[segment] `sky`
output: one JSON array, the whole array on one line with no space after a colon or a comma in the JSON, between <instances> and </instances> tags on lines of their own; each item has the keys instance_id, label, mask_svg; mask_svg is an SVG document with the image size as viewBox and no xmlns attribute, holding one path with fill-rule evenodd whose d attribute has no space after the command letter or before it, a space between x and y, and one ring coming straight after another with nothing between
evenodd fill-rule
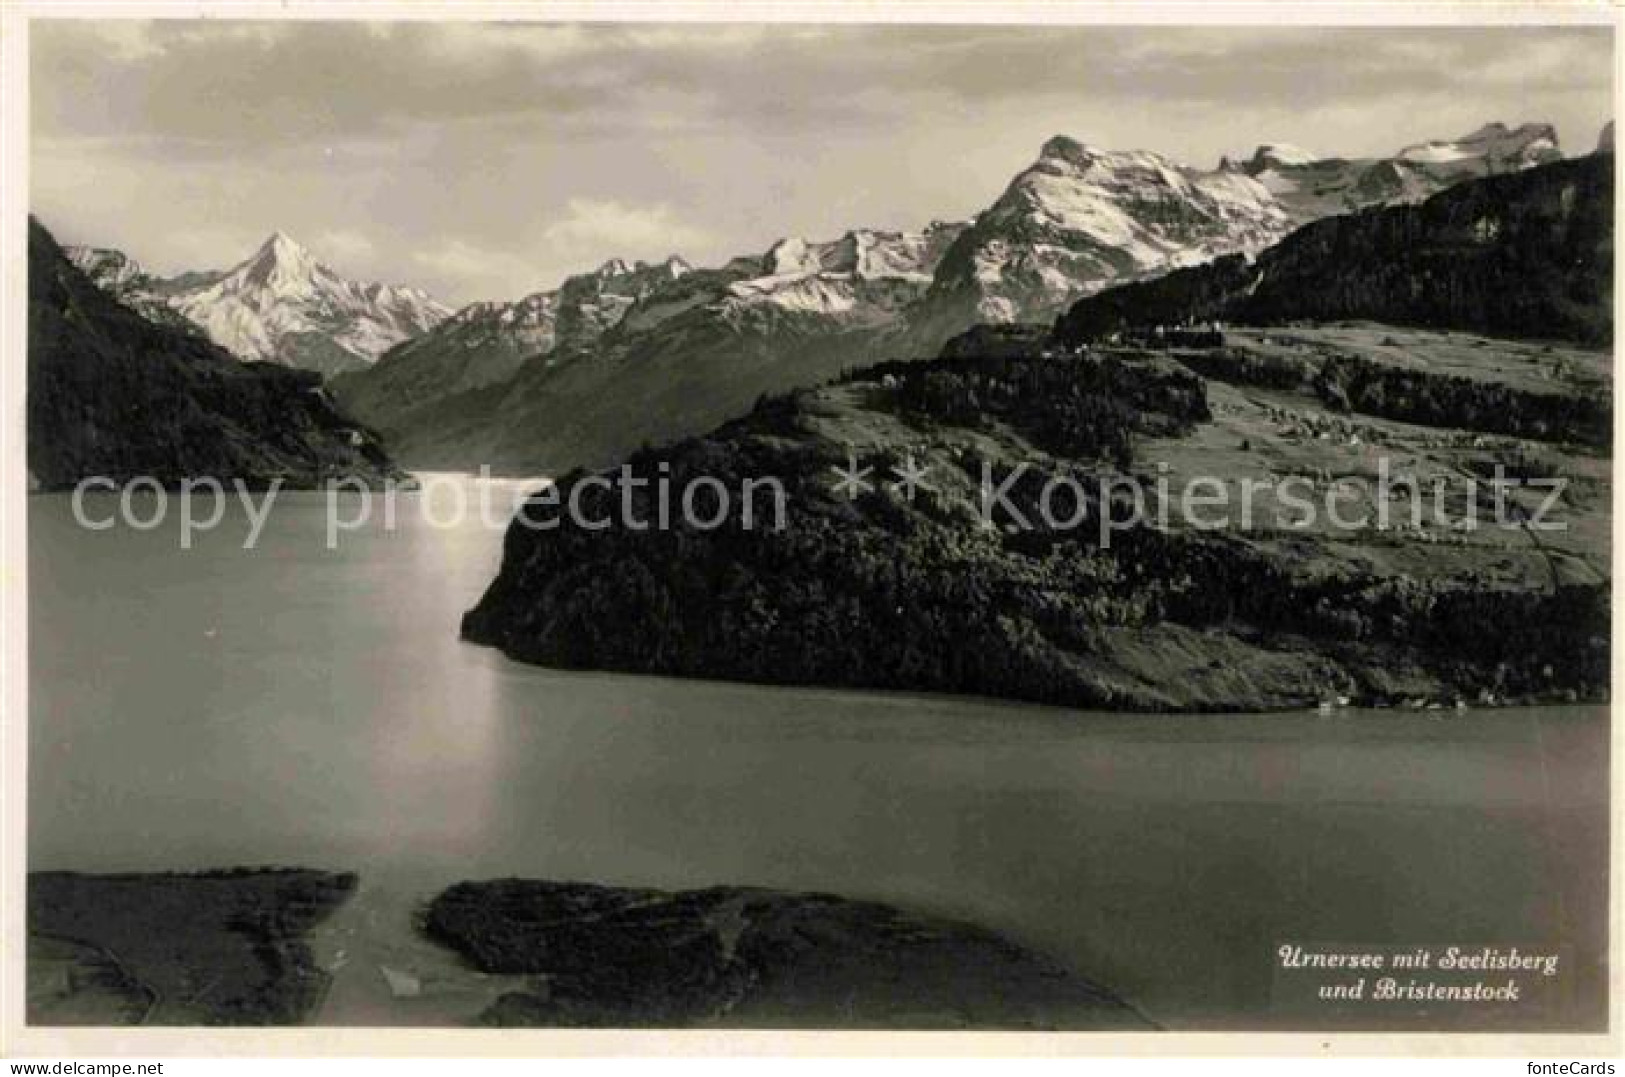
<instances>
[{"instance_id":1,"label":"sky","mask_svg":"<svg viewBox=\"0 0 1625 1077\"><path fill-rule=\"evenodd\" d=\"M310 22L49 20L31 22L31 207L62 241L118 247L158 273L227 268L281 229L347 277L423 286L448 304L522 297L615 257L652 260L676 253L701 266L764 250L786 234L828 240L853 227L917 229L934 220L967 219L992 202L1055 133L1112 149L1153 149L1202 168L1266 142L1291 142L1327 156L1386 155L1415 142L1462 135L1489 121L1554 123L1567 153L1589 152L1611 111L1612 36L1601 28L1394 29Z\"/></svg>"}]
</instances>

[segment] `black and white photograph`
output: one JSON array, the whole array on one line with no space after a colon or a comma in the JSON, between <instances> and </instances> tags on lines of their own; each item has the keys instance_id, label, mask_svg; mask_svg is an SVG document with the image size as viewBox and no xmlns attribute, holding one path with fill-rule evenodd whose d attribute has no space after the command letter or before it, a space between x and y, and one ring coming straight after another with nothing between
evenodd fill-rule
<instances>
[{"instance_id":1,"label":"black and white photograph","mask_svg":"<svg viewBox=\"0 0 1625 1077\"><path fill-rule=\"evenodd\" d=\"M1013 11L897 5L626 11L215 4L144 10L18 8L7 15L6 250L6 928L9 1052L91 1058L103 1036L255 1028L269 1054L285 1030L479 1030L498 1050L537 1029L831 1033L1019 1033L1076 1046L1233 1034L1533 1034L1570 1049L1618 1037L1611 903L1615 8L1554 4L1543 19L1463 4L1429 19L1388 6L1318 23L1128 6Z\"/></svg>"}]
</instances>

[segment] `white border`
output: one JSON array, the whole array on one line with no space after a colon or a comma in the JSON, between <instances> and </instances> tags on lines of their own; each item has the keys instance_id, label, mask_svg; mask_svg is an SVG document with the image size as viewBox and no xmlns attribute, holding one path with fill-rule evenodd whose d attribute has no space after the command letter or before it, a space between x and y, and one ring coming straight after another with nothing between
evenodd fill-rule
<instances>
[{"instance_id":1,"label":"white border","mask_svg":"<svg viewBox=\"0 0 1625 1077\"><path fill-rule=\"evenodd\" d=\"M483 1056L490 1057L725 1056L898 1057L995 1056L1039 1058L1087 1055L1348 1057L1353 1056L1580 1058L1619 1055L1622 1042L1621 875L1622 826L1617 793L1622 757L1617 718L1611 758L1615 783L1611 848L1611 1031L1603 1035L1178 1033L1106 1034L605 1031L303 1028L266 1030L26 1028L23 1023L24 854L26 843L26 553L23 383L26 366L26 236L28 176L28 22L39 18L194 18L769 22L1351 26L1614 25L1621 23L1621 10L1602 2L1480 3L1338 2L1334 0L1228 3L917 0L722 0L412 3L383 0L304 0L191 3L98 1L8 3L0 4L0 310L0 662L0 774L4 781L0 825L0 1054L13 1057L157 1059L202 1056ZM1625 664L1616 646L1613 657L1616 698ZM1616 407L1616 445L1625 443L1625 418ZM1619 99L1620 52L1616 47L1615 102ZM1620 638L1621 616L1616 605L1615 640ZM1616 573L1620 546L1616 519Z\"/></svg>"}]
</instances>

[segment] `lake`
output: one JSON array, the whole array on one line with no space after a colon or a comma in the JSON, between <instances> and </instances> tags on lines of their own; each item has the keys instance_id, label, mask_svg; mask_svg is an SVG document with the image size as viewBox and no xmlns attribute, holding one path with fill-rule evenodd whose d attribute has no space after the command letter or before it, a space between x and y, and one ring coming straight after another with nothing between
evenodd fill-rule
<instances>
[{"instance_id":1,"label":"lake","mask_svg":"<svg viewBox=\"0 0 1625 1077\"><path fill-rule=\"evenodd\" d=\"M502 534L479 523L432 527L407 495L392 531L375 522L324 544L325 494L280 493L254 550L240 548L250 526L240 507L186 551L175 528L86 530L74 523L67 496L30 497L29 868L126 871L283 863L360 872L363 889L317 942L338 977L319 1021L370 1024L463 1020L495 989L413 934L413 907L452 880L511 875L678 888L727 883L832 891L974 920L1060 958L1170 1028L1289 1027L1294 1021L1270 1002L1273 953L1279 942L1565 946L1576 951L1567 1000L1551 1021L1573 1027L1601 1021L1608 839L1607 708L1164 717L1108 715L983 701L560 672L524 666L458 639L458 621L496 570ZM437 991L397 1004L377 966L405 967ZM99 517L118 507L105 495L90 502Z\"/></svg>"}]
</instances>

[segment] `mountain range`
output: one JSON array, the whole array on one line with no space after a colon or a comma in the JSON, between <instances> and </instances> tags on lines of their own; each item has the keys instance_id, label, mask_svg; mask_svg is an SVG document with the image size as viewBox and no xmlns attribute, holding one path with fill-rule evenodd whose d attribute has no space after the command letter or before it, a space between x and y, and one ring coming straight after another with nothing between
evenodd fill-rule
<instances>
[{"instance_id":1,"label":"mountain range","mask_svg":"<svg viewBox=\"0 0 1625 1077\"><path fill-rule=\"evenodd\" d=\"M506 382L531 357L545 362L556 353L573 354L591 347L606 330L618 323L637 300L662 286L678 281L693 268L675 255L656 265L609 260L594 271L569 278L557 289L535 293L512 303L478 302L462 308L430 329L390 350L379 365L361 374L343 374L333 380L334 389L356 413L373 417L394 439L411 445L415 431L433 427L435 416L419 414L423 406Z\"/></svg>"},{"instance_id":2,"label":"mountain range","mask_svg":"<svg viewBox=\"0 0 1625 1077\"><path fill-rule=\"evenodd\" d=\"M977 694L1085 708L1215 711L1358 705L1461 710L1479 704L1607 699L1609 678L1612 397L1612 314L1613 155L1600 154L1467 181L1421 204L1378 207L1308 225L1250 261L1240 254L1079 299L1048 332L967 334L950 356L867 365L821 386L771 396L716 429L631 453L622 470L570 471L507 532L501 570L463 623L464 637L541 665L752 681ZM704 480L741 492L769 475L786 491L774 523L752 522L746 498L724 506L725 520L652 527L658 491ZM1468 508L1489 498L1465 477L1539 479L1500 490L1509 509ZM1155 329L1219 315L1249 323L1174 335ZM1015 347L1010 355L977 353L978 339ZM1147 515L1128 519L1125 488Z\"/></svg>"},{"instance_id":3,"label":"mountain range","mask_svg":"<svg viewBox=\"0 0 1625 1077\"><path fill-rule=\"evenodd\" d=\"M503 472L542 473L578 461L607 462L639 445L701 429L749 406L760 394L829 377L876 351L929 286L939 260L965 225L938 222L915 234L857 229L829 242L783 239L761 254L737 257L716 269L694 269L675 259L650 267L613 264L586 278L573 278L551 295L558 326L573 326L524 361L504 328L472 350L461 339L461 316L386 355L371 370L334 379L338 399L379 430L415 466L472 469L486 463ZM449 392L442 370L466 371L469 355L485 370L513 363L511 375ZM629 300L615 319L583 317L579 311L584 300L596 311L600 285ZM512 307L492 308L480 320L518 319L522 305L542 302L536 296Z\"/></svg>"},{"instance_id":4,"label":"mountain range","mask_svg":"<svg viewBox=\"0 0 1625 1077\"><path fill-rule=\"evenodd\" d=\"M1250 259L1308 222L1377 205L1417 202L1464 180L1527 169L1562 157L1550 125L1491 123L1456 139L1419 143L1382 158L1332 158L1276 142L1204 171L1153 152L1105 150L1062 135L1049 140L992 204L969 222L935 223L915 233L857 228L824 243L791 237L713 268L694 267L677 256L652 264L613 261L513 302L477 302L452 313L419 290L347 281L280 232L232 270L156 278L119 251L69 248L69 257L129 307L179 329L192 325L240 358L275 361L328 374L335 399L385 437L409 466L543 473L618 460L638 446L701 430L745 409L758 397L821 381L852 365L896 355L930 356L971 326L1051 321L1079 298L1235 253Z\"/></svg>"},{"instance_id":5,"label":"mountain range","mask_svg":"<svg viewBox=\"0 0 1625 1077\"><path fill-rule=\"evenodd\" d=\"M98 284L132 308L167 324L177 324L173 314L196 326L215 343L243 360L268 361L327 374L365 367L391 347L430 329L452 313L421 289L349 280L325 265L292 238L277 231L246 259L224 272L189 272L169 279L152 275L122 252L94 247L66 247L66 256Z\"/></svg>"},{"instance_id":6,"label":"mountain range","mask_svg":"<svg viewBox=\"0 0 1625 1077\"><path fill-rule=\"evenodd\" d=\"M1613 275L1612 154L1598 154L1458 186L1422 203L1316 221L1252 259L1231 256L1082 299L1057 321L1054 335L1069 348L1140 329L1218 322L1257 324L1366 318L1390 324L1460 328L1502 336L1574 341L1598 347L1611 343Z\"/></svg>"},{"instance_id":7,"label":"mountain range","mask_svg":"<svg viewBox=\"0 0 1625 1077\"><path fill-rule=\"evenodd\" d=\"M1385 158L1324 158L1301 148L1283 144L1262 144L1246 161L1221 160L1220 169L1247 175L1265 186L1297 226L1327 216L1355 211L1371 205L1418 201L1465 179L1517 171L1563 158L1554 127L1541 123L1527 123L1513 129L1497 121L1453 140L1436 140L1408 146Z\"/></svg>"},{"instance_id":8,"label":"mountain range","mask_svg":"<svg viewBox=\"0 0 1625 1077\"><path fill-rule=\"evenodd\" d=\"M947 338L975 324L1051 320L1079 297L1231 253L1255 254L1309 221L1380 205L1417 202L1466 179L1523 169L1562 158L1553 127L1533 122L1513 129L1493 122L1459 138L1407 146L1389 157L1372 159L1328 158L1285 144L1262 144L1240 165L1226 157L1213 172L1185 166L1159 153L1103 150L1060 135L1045 144L1036 163L1018 175L946 255L926 298L910 315L908 341L914 354L934 354Z\"/></svg>"},{"instance_id":9,"label":"mountain range","mask_svg":"<svg viewBox=\"0 0 1625 1077\"><path fill-rule=\"evenodd\" d=\"M1079 294L1175 266L1203 261L1218 254L1262 249L1290 231L1290 218L1262 183L1230 170L1200 171L1147 151L1107 151L1059 135L1045 143L1036 162L1017 176L990 208L980 214L946 254L923 301L910 311L907 339L916 354L933 354L945 339L978 322L1000 323L1051 318Z\"/></svg>"},{"instance_id":10,"label":"mountain range","mask_svg":"<svg viewBox=\"0 0 1625 1077\"><path fill-rule=\"evenodd\" d=\"M372 484L400 475L374 433L335 409L317 374L268 363L243 363L192 328L177 328L166 313L151 317L111 296L68 259L41 223L29 221L27 429L29 486L58 491L94 475L117 482L146 475L168 486L198 475L262 486L277 480L294 487L313 487L329 479L352 476ZM124 266L126 275L139 275L138 267Z\"/></svg>"},{"instance_id":11,"label":"mountain range","mask_svg":"<svg viewBox=\"0 0 1625 1077\"><path fill-rule=\"evenodd\" d=\"M490 338L482 348L503 353L505 375L467 383L464 342L433 332L334 385L341 400L386 433L404 460L420 466L554 473L577 464L604 464L646 444L706 428L744 409L758 396L816 382L854 364L894 355L935 355L950 338L976 324L1051 320L1079 297L1231 253L1257 254L1311 219L1380 204L1414 202L1469 178L1531 167L1560 155L1550 126L1489 124L1458 139L1410 146L1382 159L1325 158L1279 145L1261 147L1245 162L1202 171L1149 151L1106 151L1060 135L1050 140L993 204L970 222L934 224L916 234L857 229L829 243L786 238L764 254L738 257L713 270L691 269L642 293L598 337L538 350L532 362L522 361L524 329L513 330L511 348ZM398 380L416 385L410 395L394 390Z\"/></svg>"}]
</instances>

